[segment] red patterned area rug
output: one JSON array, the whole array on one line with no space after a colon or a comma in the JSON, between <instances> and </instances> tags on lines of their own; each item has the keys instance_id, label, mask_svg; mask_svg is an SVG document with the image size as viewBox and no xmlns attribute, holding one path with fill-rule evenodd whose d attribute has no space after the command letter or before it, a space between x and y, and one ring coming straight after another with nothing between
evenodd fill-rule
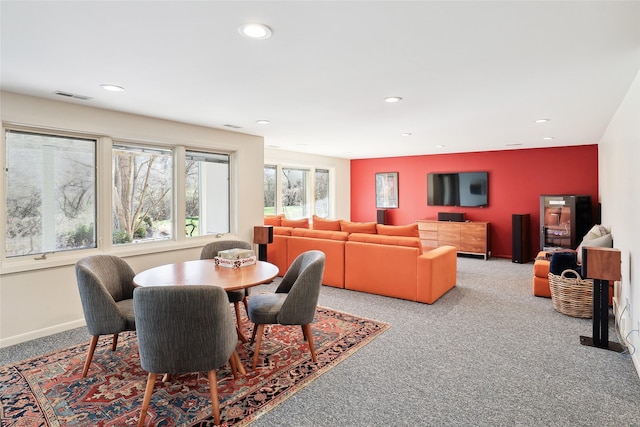
<instances>
[{"instance_id":1,"label":"red patterned area rug","mask_svg":"<svg viewBox=\"0 0 640 427\"><path fill-rule=\"evenodd\" d=\"M147 374L140 366L135 333L125 333L120 336L117 350L112 353L110 336L100 339L88 376L82 380L81 374L88 343L74 346L0 368L0 425L8 427L61 426L125 426L137 424L146 382ZM307 343L303 340L301 327L270 326L266 328L261 350L262 365L253 371L249 368L254 346L248 344L238 344L238 351L248 374L234 380L228 364L218 370L218 388L220 401L222 426L246 426L257 417L270 410L318 377L342 361L390 327L388 324L325 308L319 307L312 328L317 355L317 363L312 362ZM146 426L208 427L213 425L207 373L177 375L168 382L157 381L146 419ZM250 323L245 320L245 336L250 336Z\"/></svg>"}]
</instances>

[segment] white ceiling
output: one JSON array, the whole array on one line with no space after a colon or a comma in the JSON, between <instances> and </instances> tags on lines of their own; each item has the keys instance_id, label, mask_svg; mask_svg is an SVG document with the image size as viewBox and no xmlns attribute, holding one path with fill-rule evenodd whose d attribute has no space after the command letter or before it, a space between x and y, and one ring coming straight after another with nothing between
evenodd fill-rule
<instances>
[{"instance_id":1,"label":"white ceiling","mask_svg":"<svg viewBox=\"0 0 640 427\"><path fill-rule=\"evenodd\" d=\"M242 127L234 131L264 136L266 146L337 157L362 158L592 144L597 143L640 68L640 2L473 1L339 1L232 1L69 1L1 1L1 90L230 130L225 124ZM250 21L270 25L274 35L266 41L247 40L239 35L237 27ZM126 87L123 93L109 93L98 87L105 82ZM54 94L55 90L91 97L86 101L64 98ZM402 96L404 101L391 105L382 101L387 96ZM539 117L552 119L548 124L534 124ZM255 123L260 118L272 121L267 126Z\"/></svg>"}]
</instances>

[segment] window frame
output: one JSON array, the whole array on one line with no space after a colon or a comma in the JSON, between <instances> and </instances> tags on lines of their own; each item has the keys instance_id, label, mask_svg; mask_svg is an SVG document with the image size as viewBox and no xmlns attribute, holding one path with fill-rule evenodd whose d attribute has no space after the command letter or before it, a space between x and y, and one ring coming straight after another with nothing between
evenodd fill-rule
<instances>
[{"instance_id":1,"label":"window frame","mask_svg":"<svg viewBox=\"0 0 640 427\"><path fill-rule=\"evenodd\" d=\"M237 180L237 147L208 146L203 143L190 144L165 142L160 138L157 142L98 134L93 132L57 129L49 126L36 126L3 121L0 151L0 162L6 169L6 131L8 130L96 140L96 185L96 222L95 227L96 247L59 252L49 253L44 257L24 256L6 258L6 237L0 242L0 274L6 274L38 270L75 264L82 257L106 253L123 257L172 251L200 247L211 239L212 235L195 236L189 237L180 232L179 218L185 218L185 194L179 190L185 186L185 150L229 155L229 233L237 233L237 196L234 191ZM174 219L171 239L127 245L112 245L112 234L112 146L117 144L154 147L173 151L173 175L172 206ZM1 231L6 235L6 200L4 197L0 211ZM6 172L0 176L0 185L4 190L6 183ZM222 237L223 232L214 236Z\"/></svg>"},{"instance_id":2,"label":"window frame","mask_svg":"<svg viewBox=\"0 0 640 427\"><path fill-rule=\"evenodd\" d=\"M313 166L296 164L269 162L265 162L264 167L275 168L276 184L275 215L280 215L284 214L284 209L282 203L283 199L282 188L282 169L292 169L305 170L308 174L309 188L305 190L307 194L309 209L308 215L301 218L307 218L311 221L316 212L316 201L315 197L316 189L316 171L326 171L328 174L328 184L327 188L328 196L328 206L326 218L330 218L335 217L335 199L336 195L334 186L335 178L335 168L331 166L317 165Z\"/></svg>"},{"instance_id":3,"label":"window frame","mask_svg":"<svg viewBox=\"0 0 640 427\"><path fill-rule=\"evenodd\" d=\"M4 237L0 246L0 257L1 265L10 264L21 264L26 260L44 260L56 256L66 256L89 251L94 251L98 248L99 242L99 231L98 231L100 203L98 196L99 179L97 171L97 166L100 161L100 144L101 137L91 133L64 131L60 130L2 123L2 148L0 151L0 163L2 164L4 172L0 178L0 186L3 190L2 205L0 208L0 220L2 224L0 229ZM41 135L45 137L52 137L89 140L95 141L94 150L94 166L96 170L94 177L94 195L95 199L94 206L94 221L95 247L87 248L77 248L58 251L54 250L14 256L7 256L7 218L8 216L5 191L7 184L8 161L7 156L7 134L11 132L20 133L27 133Z\"/></svg>"}]
</instances>

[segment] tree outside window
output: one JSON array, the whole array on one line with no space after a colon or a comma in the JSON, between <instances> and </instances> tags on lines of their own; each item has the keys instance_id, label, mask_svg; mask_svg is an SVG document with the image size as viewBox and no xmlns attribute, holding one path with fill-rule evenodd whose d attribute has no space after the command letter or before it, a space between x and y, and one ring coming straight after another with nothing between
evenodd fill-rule
<instances>
[{"instance_id":1,"label":"tree outside window","mask_svg":"<svg viewBox=\"0 0 640 427\"><path fill-rule=\"evenodd\" d=\"M96 247L95 227L96 221L96 140L92 139L7 130L5 135L6 147L6 257L12 257Z\"/></svg>"},{"instance_id":2,"label":"tree outside window","mask_svg":"<svg viewBox=\"0 0 640 427\"><path fill-rule=\"evenodd\" d=\"M276 184L276 166L272 165L264 165L264 215L276 215Z\"/></svg>"},{"instance_id":3,"label":"tree outside window","mask_svg":"<svg viewBox=\"0 0 640 427\"><path fill-rule=\"evenodd\" d=\"M113 243L117 245L138 242L171 239L173 227L172 218L172 206L173 172L172 151L155 148L149 148L124 145L114 145L112 153L113 178Z\"/></svg>"},{"instance_id":4,"label":"tree outside window","mask_svg":"<svg viewBox=\"0 0 640 427\"><path fill-rule=\"evenodd\" d=\"M318 217L328 218L329 214L329 170L325 169L315 169L315 183L314 187L315 191L314 195L315 213Z\"/></svg>"}]
</instances>

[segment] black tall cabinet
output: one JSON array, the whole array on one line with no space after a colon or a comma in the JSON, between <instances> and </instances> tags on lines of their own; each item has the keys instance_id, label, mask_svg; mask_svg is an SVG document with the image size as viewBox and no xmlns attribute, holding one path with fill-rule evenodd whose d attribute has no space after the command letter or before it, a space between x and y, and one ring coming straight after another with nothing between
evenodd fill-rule
<instances>
[{"instance_id":1,"label":"black tall cabinet","mask_svg":"<svg viewBox=\"0 0 640 427\"><path fill-rule=\"evenodd\" d=\"M565 248L576 249L584 236L592 226L592 210L591 197L587 195L540 195L540 250L554 250L560 248Z\"/></svg>"}]
</instances>

